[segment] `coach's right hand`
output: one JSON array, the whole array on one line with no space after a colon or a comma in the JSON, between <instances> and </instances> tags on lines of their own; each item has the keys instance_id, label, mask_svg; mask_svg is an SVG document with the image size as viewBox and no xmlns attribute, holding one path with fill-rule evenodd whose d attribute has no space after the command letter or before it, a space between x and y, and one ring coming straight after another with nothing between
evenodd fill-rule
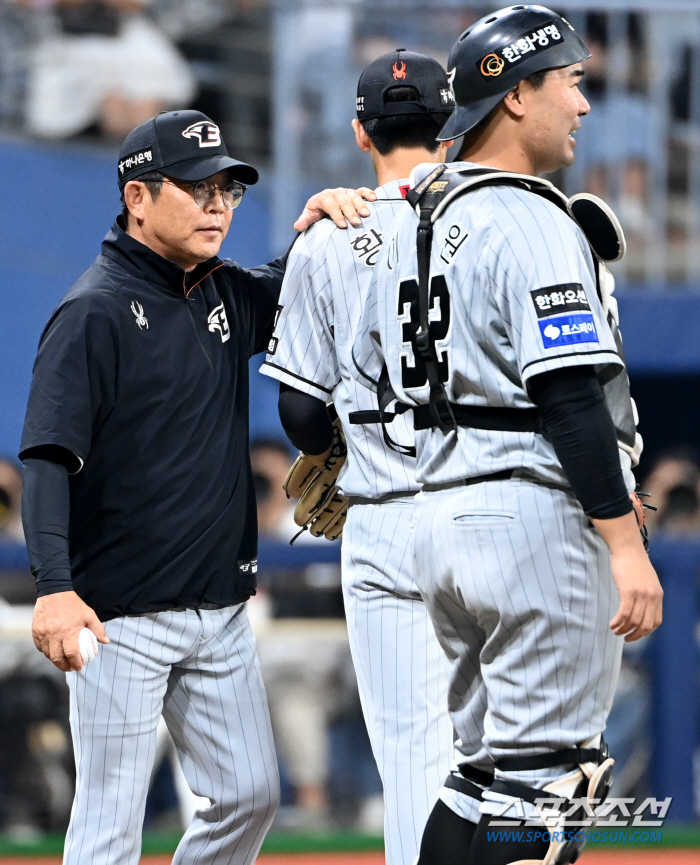
<instances>
[{"instance_id":1,"label":"coach's right hand","mask_svg":"<svg viewBox=\"0 0 700 865\"><path fill-rule=\"evenodd\" d=\"M83 665L81 660L78 639L79 632L85 626L93 632L100 643L106 644L110 642L103 625L93 610L72 590L46 595L37 599L34 611L32 633L35 645L42 652L63 672L80 671Z\"/></svg>"},{"instance_id":2,"label":"coach's right hand","mask_svg":"<svg viewBox=\"0 0 700 865\"><path fill-rule=\"evenodd\" d=\"M625 642L633 642L651 633L661 624L663 591L657 575L644 548L634 512L624 516L610 519L592 519L593 523L605 541L610 550L613 576L620 595L620 605L618 611L610 623L610 627L616 635L625 635Z\"/></svg>"}]
</instances>

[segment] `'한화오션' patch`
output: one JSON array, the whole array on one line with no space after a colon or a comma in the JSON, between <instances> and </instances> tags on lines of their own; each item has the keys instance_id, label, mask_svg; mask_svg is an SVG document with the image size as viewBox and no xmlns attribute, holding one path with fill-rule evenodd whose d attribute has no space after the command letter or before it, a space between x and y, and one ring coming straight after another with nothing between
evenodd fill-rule
<instances>
[{"instance_id":1,"label":"'\ud55c\ud654\uc624\uc158' patch","mask_svg":"<svg viewBox=\"0 0 700 865\"><path fill-rule=\"evenodd\" d=\"M544 321L538 321L544 347L552 348L579 343L598 343L599 339L592 314L575 314L571 315L564 315Z\"/></svg>"},{"instance_id":2,"label":"'\ud55c\ud654\uc624\uc158' patch","mask_svg":"<svg viewBox=\"0 0 700 865\"><path fill-rule=\"evenodd\" d=\"M590 311L590 305L582 285L578 283L566 283L535 289L530 292L534 307L538 318L580 311Z\"/></svg>"}]
</instances>

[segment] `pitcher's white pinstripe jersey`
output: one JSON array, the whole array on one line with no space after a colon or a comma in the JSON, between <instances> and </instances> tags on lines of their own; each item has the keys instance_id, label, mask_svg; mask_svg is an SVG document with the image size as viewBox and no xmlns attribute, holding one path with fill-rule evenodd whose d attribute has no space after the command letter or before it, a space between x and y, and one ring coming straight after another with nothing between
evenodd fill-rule
<instances>
[{"instance_id":1,"label":"pitcher's white pinstripe jersey","mask_svg":"<svg viewBox=\"0 0 700 865\"><path fill-rule=\"evenodd\" d=\"M393 181L376 189L378 201L369 205L371 214L359 228L337 229L329 219L317 223L299 237L289 256L276 325L262 372L314 397L328 401L332 399L342 423L348 447L348 458L338 481L343 494L375 499L394 492L418 490L414 477L415 459L395 453L385 445L380 425L352 425L347 418L351 411L377 410L376 396L352 377L351 350L386 233L399 213L411 209L403 198L408 187L406 182ZM394 419L390 427L393 438L403 444L413 445L412 412Z\"/></svg>"},{"instance_id":2,"label":"pitcher's white pinstripe jersey","mask_svg":"<svg viewBox=\"0 0 700 865\"><path fill-rule=\"evenodd\" d=\"M450 401L464 405L532 408L526 388L530 377L546 371L573 365L593 365L604 375L624 366L596 292L594 266L587 240L573 220L546 199L516 187L485 187L457 198L435 224L431 258L430 329L438 353L439 371ZM376 380L385 360L397 399L414 406L429 402L426 370L413 346L418 320L416 235L418 220L414 211L408 207L400 212L377 271L354 350L359 376ZM552 446L539 434L461 428L446 435L437 429L416 432L419 483L443 483L520 467L545 481L568 485ZM415 172L417 184L434 166L423 165Z\"/></svg>"}]
</instances>

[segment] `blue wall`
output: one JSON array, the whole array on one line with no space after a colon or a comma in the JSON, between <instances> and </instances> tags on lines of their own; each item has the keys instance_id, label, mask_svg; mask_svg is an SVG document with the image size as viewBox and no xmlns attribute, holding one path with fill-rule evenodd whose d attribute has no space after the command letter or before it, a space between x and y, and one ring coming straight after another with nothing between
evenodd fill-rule
<instances>
[{"instance_id":1,"label":"blue wall","mask_svg":"<svg viewBox=\"0 0 700 865\"><path fill-rule=\"evenodd\" d=\"M684 375L700 373L700 293L683 289L649 289L639 288L619 295L618 300L625 350L630 371L635 375L674 374Z\"/></svg>"},{"instance_id":2,"label":"blue wall","mask_svg":"<svg viewBox=\"0 0 700 865\"><path fill-rule=\"evenodd\" d=\"M99 252L101 241L119 211L115 153L106 149L45 145L24 141L0 141L0 412L0 454L17 451L35 351L42 328L59 299ZM629 367L633 374L700 374L700 293L639 289L619 297ZM250 267L270 259L269 216L266 180L248 191L245 202L234 216L233 226L221 252ZM255 374L251 383L251 436L282 435L276 412L277 386L271 379ZM253 359L250 367L256 370L262 358Z\"/></svg>"},{"instance_id":3,"label":"blue wall","mask_svg":"<svg viewBox=\"0 0 700 865\"><path fill-rule=\"evenodd\" d=\"M24 141L0 141L0 453L17 453L34 357L43 326L62 296L100 251L100 244L119 211L119 198L116 180L116 153L107 150L37 144ZM268 205L264 180L248 192L244 203L235 214L232 227L221 253L249 267L270 260ZM253 434L281 433L276 414L276 383L257 374L253 389Z\"/></svg>"}]
</instances>

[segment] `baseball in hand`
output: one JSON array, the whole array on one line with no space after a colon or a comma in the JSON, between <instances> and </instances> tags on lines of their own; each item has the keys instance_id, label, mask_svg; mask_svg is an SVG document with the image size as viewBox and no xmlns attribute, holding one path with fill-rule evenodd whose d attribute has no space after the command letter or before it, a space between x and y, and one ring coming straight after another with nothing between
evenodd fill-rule
<instances>
[{"instance_id":1,"label":"baseball in hand","mask_svg":"<svg viewBox=\"0 0 700 865\"><path fill-rule=\"evenodd\" d=\"M96 637L90 629L83 627L79 633L78 637L81 660L85 666L97 657L98 651L98 642Z\"/></svg>"}]
</instances>

